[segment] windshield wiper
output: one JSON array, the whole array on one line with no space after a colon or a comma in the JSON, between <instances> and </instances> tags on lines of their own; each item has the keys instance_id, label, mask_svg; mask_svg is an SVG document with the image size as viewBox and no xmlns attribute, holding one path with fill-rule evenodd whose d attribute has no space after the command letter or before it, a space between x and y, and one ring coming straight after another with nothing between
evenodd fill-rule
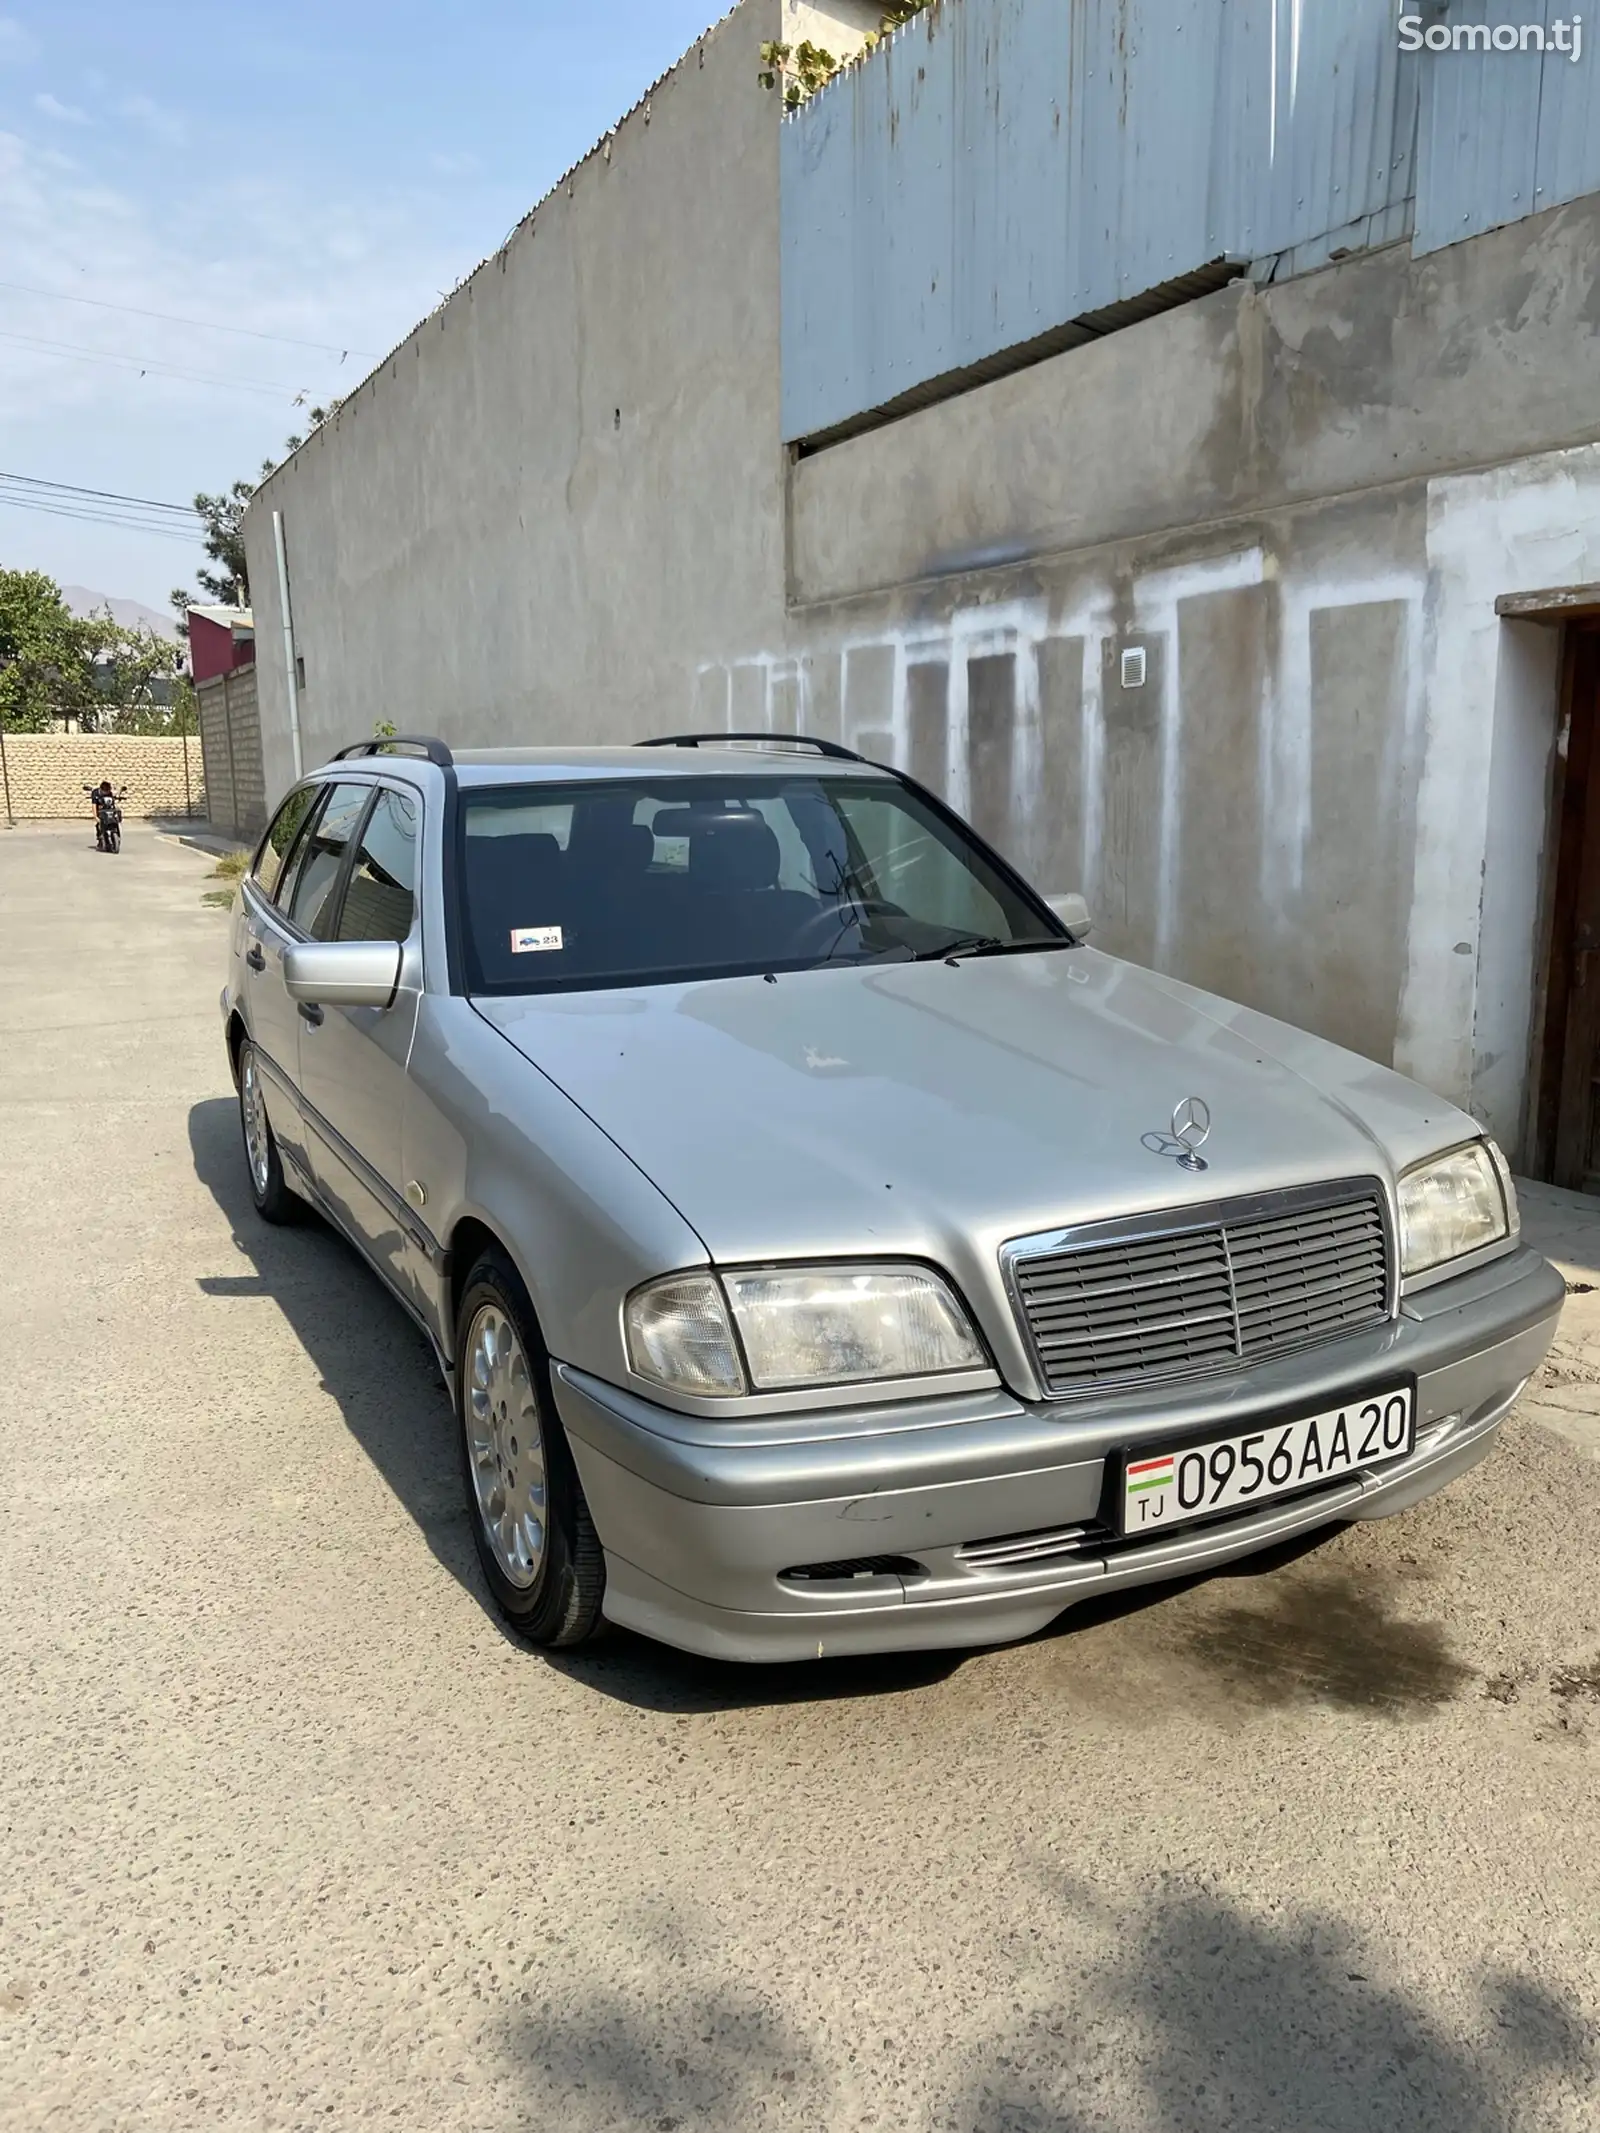
<instances>
[{"instance_id":1,"label":"windshield wiper","mask_svg":"<svg viewBox=\"0 0 1600 2133\"><path fill-rule=\"evenodd\" d=\"M1072 941L1051 936L1018 940L1004 940L995 936L971 934L958 936L942 946L915 952L911 959L918 962L938 960L955 961L963 959L1068 947L1074 945Z\"/></svg>"}]
</instances>

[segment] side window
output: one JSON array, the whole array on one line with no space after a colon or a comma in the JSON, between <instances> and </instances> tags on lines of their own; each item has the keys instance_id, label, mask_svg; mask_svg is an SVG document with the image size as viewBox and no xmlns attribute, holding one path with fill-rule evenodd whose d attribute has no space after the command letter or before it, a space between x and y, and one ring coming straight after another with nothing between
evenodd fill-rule
<instances>
[{"instance_id":1,"label":"side window","mask_svg":"<svg viewBox=\"0 0 1600 2133\"><path fill-rule=\"evenodd\" d=\"M320 791L317 786L305 786L291 793L281 806L257 852L252 872L258 887L269 900L276 901L284 867L296 837Z\"/></svg>"},{"instance_id":2,"label":"side window","mask_svg":"<svg viewBox=\"0 0 1600 2133\"><path fill-rule=\"evenodd\" d=\"M335 913L333 899L347 851L371 795L370 785L340 785L333 786L327 803L309 832L290 895L289 916L293 922L312 938L325 939Z\"/></svg>"},{"instance_id":3,"label":"side window","mask_svg":"<svg viewBox=\"0 0 1600 2133\"><path fill-rule=\"evenodd\" d=\"M420 806L413 797L393 788L383 788L364 831L339 918L337 939L405 942L413 928L419 875Z\"/></svg>"}]
</instances>

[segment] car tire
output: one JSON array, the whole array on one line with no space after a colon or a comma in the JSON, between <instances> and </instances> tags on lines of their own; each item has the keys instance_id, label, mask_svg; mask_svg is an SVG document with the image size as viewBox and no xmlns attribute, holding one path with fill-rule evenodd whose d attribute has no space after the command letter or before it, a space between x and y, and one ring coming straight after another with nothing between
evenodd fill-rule
<instances>
[{"instance_id":1,"label":"car tire","mask_svg":"<svg viewBox=\"0 0 1600 2133\"><path fill-rule=\"evenodd\" d=\"M238 1060L238 1091L241 1132L252 1198L258 1215L270 1224L281 1225L296 1221L301 1203L286 1182L278 1147L267 1115L256 1049L248 1039L241 1044Z\"/></svg>"},{"instance_id":2,"label":"car tire","mask_svg":"<svg viewBox=\"0 0 1600 2133\"><path fill-rule=\"evenodd\" d=\"M500 1252L485 1253L466 1281L457 1316L455 1361L460 1454L469 1520L486 1580L499 1611L527 1642L545 1649L574 1649L603 1633L604 1558L549 1388L549 1361L524 1284Z\"/></svg>"}]
</instances>

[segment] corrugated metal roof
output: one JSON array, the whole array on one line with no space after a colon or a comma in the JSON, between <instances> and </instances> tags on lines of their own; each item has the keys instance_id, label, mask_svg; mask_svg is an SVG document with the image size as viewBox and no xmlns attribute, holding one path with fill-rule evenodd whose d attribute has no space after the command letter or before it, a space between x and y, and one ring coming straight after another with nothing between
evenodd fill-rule
<instances>
[{"instance_id":1,"label":"corrugated metal roof","mask_svg":"<svg viewBox=\"0 0 1600 2133\"><path fill-rule=\"evenodd\" d=\"M1600 100L1594 93L1595 24L1584 25L1592 41L1578 59L1549 45L1555 23L1578 13L1559 0L1512 8L1498 0L1460 0L1447 25L1453 32L1535 24L1545 32L1546 50L1492 51L1462 48L1424 55L1416 248L1424 253L1600 189Z\"/></svg>"},{"instance_id":2,"label":"corrugated metal roof","mask_svg":"<svg viewBox=\"0 0 1600 2133\"><path fill-rule=\"evenodd\" d=\"M1399 51L1391 0L944 0L864 65L846 72L786 124L783 137L784 433L791 442L833 431L926 385L1223 261L1294 252L1355 231L1402 232L1413 189L1417 62Z\"/></svg>"},{"instance_id":3,"label":"corrugated metal roof","mask_svg":"<svg viewBox=\"0 0 1600 2133\"><path fill-rule=\"evenodd\" d=\"M1419 127L1419 174L1416 247L1429 252L1533 211L1542 61L1534 54L1493 54L1462 50L1426 54ZM1461 22L1484 20L1484 0L1469 0L1458 10Z\"/></svg>"}]
</instances>

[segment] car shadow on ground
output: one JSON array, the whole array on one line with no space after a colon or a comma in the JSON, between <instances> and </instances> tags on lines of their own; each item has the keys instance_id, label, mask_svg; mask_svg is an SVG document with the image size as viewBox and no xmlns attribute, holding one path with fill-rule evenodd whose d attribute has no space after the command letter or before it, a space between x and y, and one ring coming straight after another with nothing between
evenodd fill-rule
<instances>
[{"instance_id":1,"label":"car shadow on ground","mask_svg":"<svg viewBox=\"0 0 1600 2133\"><path fill-rule=\"evenodd\" d=\"M259 1219L250 1195L235 1100L221 1097L195 1104L188 1115L193 1168L232 1226L234 1241L253 1269L251 1274L202 1278L200 1287L212 1296L268 1296L276 1303L337 1404L349 1429L426 1539L437 1561L477 1598L487 1601L465 1515L450 1405L428 1340L351 1247L308 1207L301 1221L278 1228Z\"/></svg>"},{"instance_id":2,"label":"car shadow on ground","mask_svg":"<svg viewBox=\"0 0 1600 2133\"><path fill-rule=\"evenodd\" d=\"M251 1274L202 1278L202 1290L213 1296L270 1296L315 1366L350 1431L420 1531L438 1563L471 1595L506 1642L527 1650L496 1612L476 1559L459 1468L453 1411L427 1339L350 1245L309 1209L299 1223L278 1228L261 1221L250 1198L235 1101L220 1097L195 1104L188 1117L194 1170L227 1218ZM908 1691L948 1677L964 1655L937 1653L826 1661L812 1667L746 1666L694 1657L615 1629L591 1650L542 1657L597 1692L646 1710L681 1715Z\"/></svg>"}]
</instances>

